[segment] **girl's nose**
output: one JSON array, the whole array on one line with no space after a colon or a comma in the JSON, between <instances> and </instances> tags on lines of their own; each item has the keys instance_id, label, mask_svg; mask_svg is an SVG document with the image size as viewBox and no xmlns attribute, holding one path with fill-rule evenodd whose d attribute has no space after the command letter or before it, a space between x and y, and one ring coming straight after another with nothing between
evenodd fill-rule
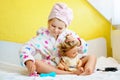
<instances>
[{"instance_id":1,"label":"girl's nose","mask_svg":"<svg viewBox=\"0 0 120 80\"><path fill-rule=\"evenodd\" d=\"M55 28L55 32L59 31L57 30L59 29Z\"/></svg>"}]
</instances>

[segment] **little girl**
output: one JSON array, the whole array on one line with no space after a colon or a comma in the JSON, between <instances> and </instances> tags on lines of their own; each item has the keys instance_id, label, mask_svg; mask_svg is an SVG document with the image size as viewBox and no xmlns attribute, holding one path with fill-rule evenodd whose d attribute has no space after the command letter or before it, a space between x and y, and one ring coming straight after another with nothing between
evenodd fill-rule
<instances>
[{"instance_id":1,"label":"little girl","mask_svg":"<svg viewBox=\"0 0 120 80\"><path fill-rule=\"evenodd\" d=\"M67 34L71 34L74 38L72 38L76 40L78 46L80 46L79 49L84 53L88 52L87 51L87 45L85 41L79 37L76 33L72 31L67 29L71 22L73 18L73 13L71 9L64 3L56 3L53 7L48 18L48 28L42 28L38 30L37 34L38 35L27 42L23 45L20 51L20 60L22 65L27 67L28 70L30 74L33 74L35 72L39 73L43 73L56 72L58 74L75 74L79 75L81 73L79 69L73 72L65 71L61 70L56 67L59 62L60 56L59 58L58 51L58 46L62 41L63 43ZM88 55L90 56L86 56L82 59L83 61L84 67L86 74L91 74L94 70L96 59L94 56ZM38 53L42 56L42 60L38 60L33 57L37 53ZM55 59L55 61L52 60ZM69 42L69 37L68 40ZM72 40L71 38L70 41Z\"/></svg>"}]
</instances>

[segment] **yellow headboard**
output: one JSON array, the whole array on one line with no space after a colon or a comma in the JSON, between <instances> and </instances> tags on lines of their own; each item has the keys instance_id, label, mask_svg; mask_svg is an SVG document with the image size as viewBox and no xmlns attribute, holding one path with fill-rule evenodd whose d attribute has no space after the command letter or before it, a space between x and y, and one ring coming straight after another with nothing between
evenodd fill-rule
<instances>
[{"instance_id":1,"label":"yellow headboard","mask_svg":"<svg viewBox=\"0 0 120 80\"><path fill-rule=\"evenodd\" d=\"M29 40L31 37L36 35L36 32L39 27L40 29L40 26L47 26L47 19L51 9L54 3L58 2L63 2L67 3L67 5L73 9L74 14L74 18L72 23L69 28L70 29L74 30L76 32L83 38L86 40L87 40L99 37L104 37L107 41L108 56L111 56L110 37L110 23L97 11L86 1L88 0L0 0L0 40L3 40L16 42L23 43Z\"/></svg>"}]
</instances>

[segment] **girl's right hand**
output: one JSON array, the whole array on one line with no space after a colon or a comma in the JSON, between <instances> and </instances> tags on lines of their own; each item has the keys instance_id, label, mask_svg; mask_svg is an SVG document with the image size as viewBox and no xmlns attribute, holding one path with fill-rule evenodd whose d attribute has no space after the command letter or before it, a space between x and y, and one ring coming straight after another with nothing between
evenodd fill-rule
<instances>
[{"instance_id":1,"label":"girl's right hand","mask_svg":"<svg viewBox=\"0 0 120 80\"><path fill-rule=\"evenodd\" d=\"M34 73L36 71L36 67L33 61L29 60L27 61L26 62L26 66L30 74Z\"/></svg>"}]
</instances>

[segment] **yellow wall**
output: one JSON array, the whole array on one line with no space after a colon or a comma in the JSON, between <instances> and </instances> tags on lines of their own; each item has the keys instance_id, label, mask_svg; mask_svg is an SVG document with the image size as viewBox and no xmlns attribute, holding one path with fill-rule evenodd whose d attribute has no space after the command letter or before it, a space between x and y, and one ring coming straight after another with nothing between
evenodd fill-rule
<instances>
[{"instance_id":1,"label":"yellow wall","mask_svg":"<svg viewBox=\"0 0 120 80\"><path fill-rule=\"evenodd\" d=\"M72 23L69 29L71 29L75 31L82 37L87 40L99 37L103 37L106 38L107 42L108 56L111 56L110 38L110 23L101 15L86 1L88 0L0 0L0 40L3 40L16 42L23 43L27 41L33 36L35 36L36 32L37 29L41 26L47 26L47 18L52 7L54 3L58 1L67 3L73 10L74 14L74 18Z\"/></svg>"}]
</instances>

